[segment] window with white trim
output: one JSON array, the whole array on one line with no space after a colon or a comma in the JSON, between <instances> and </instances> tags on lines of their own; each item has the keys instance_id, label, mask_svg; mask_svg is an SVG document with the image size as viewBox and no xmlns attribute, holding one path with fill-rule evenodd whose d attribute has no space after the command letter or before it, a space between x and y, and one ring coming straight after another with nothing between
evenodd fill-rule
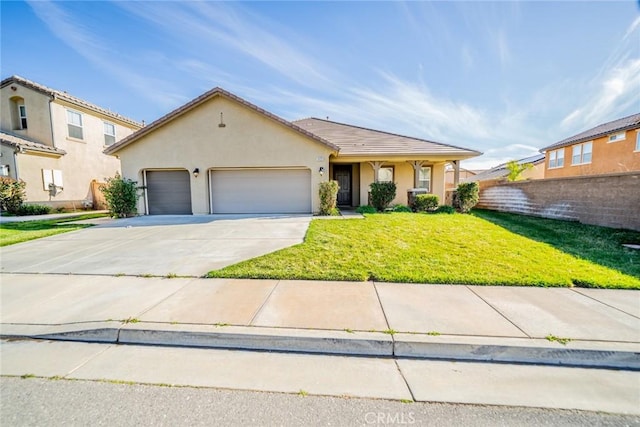
<instances>
[{"instance_id":1,"label":"window with white trim","mask_svg":"<svg viewBox=\"0 0 640 427\"><path fill-rule=\"evenodd\" d=\"M427 192L430 192L431 171L431 167L426 166L422 166L424 167L421 167L418 174L419 174L418 179L418 188L423 188L427 190Z\"/></svg>"},{"instance_id":2,"label":"window with white trim","mask_svg":"<svg viewBox=\"0 0 640 427\"><path fill-rule=\"evenodd\" d=\"M104 145L107 146L114 144L116 139L116 128L114 124L107 122L103 122L104 130Z\"/></svg>"},{"instance_id":3,"label":"window with white trim","mask_svg":"<svg viewBox=\"0 0 640 427\"><path fill-rule=\"evenodd\" d=\"M393 167L380 167L378 171L378 182L393 182L393 174L394 170Z\"/></svg>"},{"instance_id":4,"label":"window with white trim","mask_svg":"<svg viewBox=\"0 0 640 427\"><path fill-rule=\"evenodd\" d=\"M637 131L636 134L636 140L635 151L640 151L640 131Z\"/></svg>"},{"instance_id":5,"label":"window with white trim","mask_svg":"<svg viewBox=\"0 0 640 427\"><path fill-rule=\"evenodd\" d=\"M68 135L69 137L79 139L83 139L83 127L82 114L71 110L67 110Z\"/></svg>"},{"instance_id":6,"label":"window with white trim","mask_svg":"<svg viewBox=\"0 0 640 427\"><path fill-rule=\"evenodd\" d=\"M578 144L573 146L572 151L572 165L586 164L591 163L592 155L592 142L586 142L588 143Z\"/></svg>"},{"instance_id":7,"label":"window with white trim","mask_svg":"<svg viewBox=\"0 0 640 427\"><path fill-rule=\"evenodd\" d=\"M27 129L27 119L26 106L23 104L19 104L18 107L18 111L19 121L21 129Z\"/></svg>"},{"instance_id":8,"label":"window with white trim","mask_svg":"<svg viewBox=\"0 0 640 427\"><path fill-rule=\"evenodd\" d=\"M626 132L622 131L624 132L620 132L613 134L609 135L608 143L609 142L615 142L623 140L627 139L626 138Z\"/></svg>"},{"instance_id":9,"label":"window with white trim","mask_svg":"<svg viewBox=\"0 0 640 427\"><path fill-rule=\"evenodd\" d=\"M562 149L550 151L549 154L549 169L554 168L560 168L564 166L564 148L560 148Z\"/></svg>"}]
</instances>

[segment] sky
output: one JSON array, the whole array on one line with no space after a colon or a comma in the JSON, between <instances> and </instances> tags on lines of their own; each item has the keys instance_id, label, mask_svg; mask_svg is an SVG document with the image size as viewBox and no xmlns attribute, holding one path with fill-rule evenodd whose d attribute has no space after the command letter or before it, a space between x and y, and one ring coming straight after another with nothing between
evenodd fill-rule
<instances>
[{"instance_id":1,"label":"sky","mask_svg":"<svg viewBox=\"0 0 640 427\"><path fill-rule=\"evenodd\" d=\"M136 120L149 123L217 85L285 119L317 117L479 150L485 155L461 163L467 169L482 169L535 154L539 149L597 125L640 112L640 9L638 1L564 1L312 2L85 1L81 2L5 1L0 2L0 66L3 78L18 75L73 95Z\"/></svg>"}]
</instances>

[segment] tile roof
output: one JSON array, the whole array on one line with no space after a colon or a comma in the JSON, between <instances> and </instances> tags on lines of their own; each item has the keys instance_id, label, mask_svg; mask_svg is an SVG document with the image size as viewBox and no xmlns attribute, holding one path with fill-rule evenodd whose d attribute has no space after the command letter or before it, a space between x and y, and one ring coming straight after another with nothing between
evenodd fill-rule
<instances>
[{"instance_id":1,"label":"tile roof","mask_svg":"<svg viewBox=\"0 0 640 427\"><path fill-rule=\"evenodd\" d=\"M57 155L65 155L66 151L59 149L30 140L20 136L0 131L0 142L11 146L25 150L34 151L52 154Z\"/></svg>"},{"instance_id":2,"label":"tile roof","mask_svg":"<svg viewBox=\"0 0 640 427\"><path fill-rule=\"evenodd\" d=\"M350 125L316 118L308 118L292 122L310 132L320 136L340 147L339 156L404 155L441 155L474 156L482 154L477 151L436 142Z\"/></svg>"},{"instance_id":3,"label":"tile roof","mask_svg":"<svg viewBox=\"0 0 640 427\"><path fill-rule=\"evenodd\" d=\"M4 79L0 83L0 87L4 87L13 83L17 83L50 96L56 99L60 99L103 115L138 128L142 127L142 124L119 114L108 110L71 95L65 92L50 88L41 84L34 82L19 76L15 75Z\"/></svg>"},{"instance_id":4,"label":"tile roof","mask_svg":"<svg viewBox=\"0 0 640 427\"><path fill-rule=\"evenodd\" d=\"M327 146L332 149L338 151L339 147L325 139L311 132L275 115L219 87L215 87L180 107L172 111L115 144L104 150L105 154L113 154L128 145L136 141L143 136L162 126L166 123L217 96L222 96L237 102L273 120L286 126L299 133Z\"/></svg>"},{"instance_id":5,"label":"tile roof","mask_svg":"<svg viewBox=\"0 0 640 427\"><path fill-rule=\"evenodd\" d=\"M495 167L485 171L479 173L471 177L466 178L464 182L476 182L497 179L505 177L509 174L509 170L506 167L506 162ZM517 160L517 164L525 164L530 163L535 165L545 162L545 154L538 154L533 156Z\"/></svg>"},{"instance_id":6,"label":"tile roof","mask_svg":"<svg viewBox=\"0 0 640 427\"><path fill-rule=\"evenodd\" d=\"M560 141L549 146L545 147L540 150L542 152L561 147L598 138L615 132L640 127L640 113L602 124L590 129Z\"/></svg>"}]
</instances>

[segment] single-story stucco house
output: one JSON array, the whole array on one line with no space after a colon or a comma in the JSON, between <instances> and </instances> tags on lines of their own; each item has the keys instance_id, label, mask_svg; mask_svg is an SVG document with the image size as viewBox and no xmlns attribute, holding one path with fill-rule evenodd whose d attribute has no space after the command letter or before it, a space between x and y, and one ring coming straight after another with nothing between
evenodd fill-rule
<instances>
[{"instance_id":1,"label":"single-story stucco house","mask_svg":"<svg viewBox=\"0 0 640 427\"><path fill-rule=\"evenodd\" d=\"M319 210L319 183L336 179L341 187L338 197L340 206L357 206L368 203L368 192L371 182L389 180L396 182L398 190L394 203L406 204L409 189L421 188L445 200L445 165L450 162L459 172L459 161L482 154L473 150L315 118L289 122L221 88L214 88L106 149L106 153L120 158L123 177L135 180L145 188L137 212L144 214L274 213L313 213Z\"/></svg>"}]
</instances>

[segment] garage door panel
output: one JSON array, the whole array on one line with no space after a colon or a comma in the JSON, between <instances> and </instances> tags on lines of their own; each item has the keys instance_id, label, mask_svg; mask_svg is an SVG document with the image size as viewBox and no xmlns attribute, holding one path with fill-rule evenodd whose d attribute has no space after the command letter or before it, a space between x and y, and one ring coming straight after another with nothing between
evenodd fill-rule
<instances>
[{"instance_id":1,"label":"garage door panel","mask_svg":"<svg viewBox=\"0 0 640 427\"><path fill-rule=\"evenodd\" d=\"M190 182L189 171L170 170L172 171L146 171L147 200L149 209L149 214L154 215L187 214L192 214Z\"/></svg>"},{"instance_id":2,"label":"garage door panel","mask_svg":"<svg viewBox=\"0 0 640 427\"><path fill-rule=\"evenodd\" d=\"M294 169L280 170L256 169L254 170L220 170L211 172L211 199L214 213L311 213L311 172L307 169Z\"/></svg>"}]
</instances>

